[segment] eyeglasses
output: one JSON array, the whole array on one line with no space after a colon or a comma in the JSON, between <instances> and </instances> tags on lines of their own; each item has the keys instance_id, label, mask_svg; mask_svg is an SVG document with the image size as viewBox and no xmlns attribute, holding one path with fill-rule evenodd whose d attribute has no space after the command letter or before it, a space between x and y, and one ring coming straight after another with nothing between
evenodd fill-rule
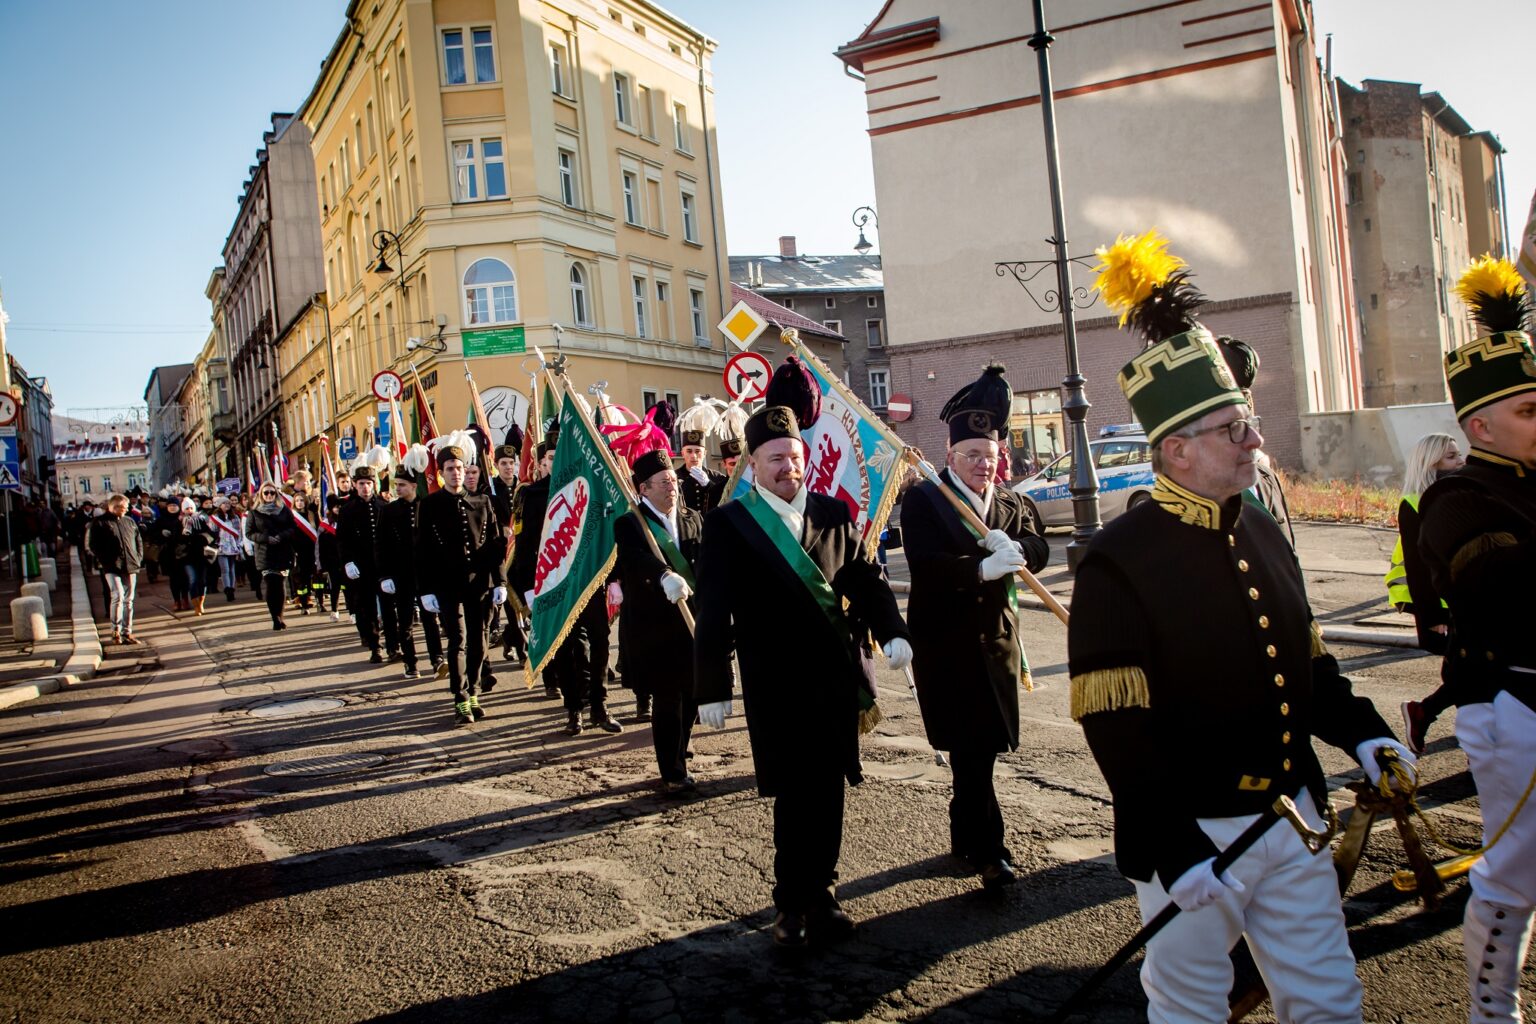
<instances>
[{"instance_id":1,"label":"eyeglasses","mask_svg":"<svg viewBox=\"0 0 1536 1024\"><path fill-rule=\"evenodd\" d=\"M983 453L971 454L960 452L955 452L956 457L968 464L975 465L985 462L990 463L996 463L1000 461L1000 456L996 454Z\"/></svg>"},{"instance_id":2,"label":"eyeglasses","mask_svg":"<svg viewBox=\"0 0 1536 1024\"><path fill-rule=\"evenodd\" d=\"M1248 438L1250 431L1256 435L1261 433L1262 418L1258 416L1237 419L1224 424L1195 431L1187 436L1194 437L1220 430L1225 430L1232 444L1243 444Z\"/></svg>"}]
</instances>

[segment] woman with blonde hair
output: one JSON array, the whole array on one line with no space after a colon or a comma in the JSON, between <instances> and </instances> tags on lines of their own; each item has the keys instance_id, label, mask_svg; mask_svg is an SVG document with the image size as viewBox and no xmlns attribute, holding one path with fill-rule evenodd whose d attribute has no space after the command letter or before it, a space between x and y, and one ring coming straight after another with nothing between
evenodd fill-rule
<instances>
[{"instance_id":1,"label":"woman with blonde hair","mask_svg":"<svg viewBox=\"0 0 1536 1024\"><path fill-rule=\"evenodd\" d=\"M1418 506L1420 496L1438 477L1458 470L1467 462L1457 440L1448 434L1430 433L1418 440L1405 470L1402 499L1398 512L1400 538L1393 553L1391 566L1385 578L1389 598L1398 610L1413 614L1421 649L1443 656L1446 651L1450 620L1445 603L1437 594L1418 550L1420 521ZM1407 746L1416 754L1422 754L1428 726L1454 702L1445 683L1422 701L1407 701L1402 704Z\"/></svg>"}]
</instances>

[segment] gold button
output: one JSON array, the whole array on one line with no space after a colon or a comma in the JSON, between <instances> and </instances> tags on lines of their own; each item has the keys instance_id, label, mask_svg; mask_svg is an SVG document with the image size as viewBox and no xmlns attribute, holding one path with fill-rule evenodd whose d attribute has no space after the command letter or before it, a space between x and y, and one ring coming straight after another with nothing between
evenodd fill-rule
<instances>
[{"instance_id":1,"label":"gold button","mask_svg":"<svg viewBox=\"0 0 1536 1024\"><path fill-rule=\"evenodd\" d=\"M1239 559L1237 565L1241 572L1249 572L1249 563L1243 559Z\"/></svg>"},{"instance_id":2,"label":"gold button","mask_svg":"<svg viewBox=\"0 0 1536 1024\"><path fill-rule=\"evenodd\" d=\"M1287 758L1282 761L1282 765L1283 769L1287 772L1291 770L1292 764L1291 760Z\"/></svg>"},{"instance_id":3,"label":"gold button","mask_svg":"<svg viewBox=\"0 0 1536 1024\"><path fill-rule=\"evenodd\" d=\"M1268 629L1270 625L1270 621L1267 615L1261 615L1258 620L1258 623L1261 629Z\"/></svg>"},{"instance_id":4,"label":"gold button","mask_svg":"<svg viewBox=\"0 0 1536 1024\"><path fill-rule=\"evenodd\" d=\"M1285 684L1285 680L1283 674L1277 673L1274 677L1274 682L1277 687L1283 687Z\"/></svg>"},{"instance_id":5,"label":"gold button","mask_svg":"<svg viewBox=\"0 0 1536 1024\"><path fill-rule=\"evenodd\" d=\"M1266 648L1266 652L1269 657L1273 658L1277 658L1277 648L1273 645L1268 645Z\"/></svg>"},{"instance_id":6,"label":"gold button","mask_svg":"<svg viewBox=\"0 0 1536 1024\"><path fill-rule=\"evenodd\" d=\"M1289 708L1288 703L1282 703L1279 707L1280 714L1283 716L1288 716L1289 712Z\"/></svg>"},{"instance_id":7,"label":"gold button","mask_svg":"<svg viewBox=\"0 0 1536 1024\"><path fill-rule=\"evenodd\" d=\"M1494 653L1490 651L1486 652L1486 657L1488 661L1494 661L1495 657Z\"/></svg>"},{"instance_id":8,"label":"gold button","mask_svg":"<svg viewBox=\"0 0 1536 1024\"><path fill-rule=\"evenodd\" d=\"M1282 742L1287 744L1291 742L1292 735L1288 730L1282 734Z\"/></svg>"},{"instance_id":9,"label":"gold button","mask_svg":"<svg viewBox=\"0 0 1536 1024\"><path fill-rule=\"evenodd\" d=\"M1467 657L1467 653L1466 649L1460 649L1459 654L1463 658Z\"/></svg>"},{"instance_id":10,"label":"gold button","mask_svg":"<svg viewBox=\"0 0 1536 1024\"><path fill-rule=\"evenodd\" d=\"M1235 536L1230 534L1226 537L1229 543L1229 547L1235 547Z\"/></svg>"},{"instance_id":11,"label":"gold button","mask_svg":"<svg viewBox=\"0 0 1536 1024\"><path fill-rule=\"evenodd\" d=\"M1259 596L1259 591L1255 588L1249 588L1248 593L1251 599L1258 600Z\"/></svg>"}]
</instances>

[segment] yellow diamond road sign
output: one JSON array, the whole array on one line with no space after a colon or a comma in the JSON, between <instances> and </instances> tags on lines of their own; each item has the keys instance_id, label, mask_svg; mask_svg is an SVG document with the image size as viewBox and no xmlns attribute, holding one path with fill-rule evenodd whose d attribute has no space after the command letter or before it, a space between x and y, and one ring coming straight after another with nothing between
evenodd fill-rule
<instances>
[{"instance_id":1,"label":"yellow diamond road sign","mask_svg":"<svg viewBox=\"0 0 1536 1024\"><path fill-rule=\"evenodd\" d=\"M718 327L730 341L743 351L768 327L768 322L748 306L745 301L740 301L728 312Z\"/></svg>"}]
</instances>

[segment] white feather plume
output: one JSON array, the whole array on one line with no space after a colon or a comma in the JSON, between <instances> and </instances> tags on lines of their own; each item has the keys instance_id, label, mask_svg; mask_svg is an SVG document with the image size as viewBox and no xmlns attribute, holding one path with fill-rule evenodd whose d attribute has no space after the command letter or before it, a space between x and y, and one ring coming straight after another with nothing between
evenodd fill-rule
<instances>
[{"instance_id":1,"label":"white feather plume","mask_svg":"<svg viewBox=\"0 0 1536 1024\"><path fill-rule=\"evenodd\" d=\"M390 451L381 445L375 445L364 453L362 457L363 464L372 469L377 473L387 470L390 464Z\"/></svg>"},{"instance_id":2,"label":"white feather plume","mask_svg":"<svg viewBox=\"0 0 1536 1024\"><path fill-rule=\"evenodd\" d=\"M401 461L402 468L415 475L420 475L425 473L431 461L431 454L426 446L418 443L410 446Z\"/></svg>"},{"instance_id":3,"label":"white feather plume","mask_svg":"<svg viewBox=\"0 0 1536 1024\"><path fill-rule=\"evenodd\" d=\"M446 435L434 438L429 443L434 455L445 447L457 447L463 451L465 464L472 464L476 461L478 451L474 436L464 429L453 431Z\"/></svg>"},{"instance_id":4,"label":"white feather plume","mask_svg":"<svg viewBox=\"0 0 1536 1024\"><path fill-rule=\"evenodd\" d=\"M738 404L730 404L723 409L719 420L713 430L714 434L723 438L744 438L745 423L749 417L747 411Z\"/></svg>"},{"instance_id":5,"label":"white feather plume","mask_svg":"<svg viewBox=\"0 0 1536 1024\"><path fill-rule=\"evenodd\" d=\"M573 390L567 391L582 409L586 416L591 419L593 411L590 403L585 396Z\"/></svg>"},{"instance_id":6,"label":"white feather plume","mask_svg":"<svg viewBox=\"0 0 1536 1024\"><path fill-rule=\"evenodd\" d=\"M713 430L718 423L725 404L719 400L700 395L694 395L695 403L679 415L677 427L680 432L699 431L707 435Z\"/></svg>"}]
</instances>

